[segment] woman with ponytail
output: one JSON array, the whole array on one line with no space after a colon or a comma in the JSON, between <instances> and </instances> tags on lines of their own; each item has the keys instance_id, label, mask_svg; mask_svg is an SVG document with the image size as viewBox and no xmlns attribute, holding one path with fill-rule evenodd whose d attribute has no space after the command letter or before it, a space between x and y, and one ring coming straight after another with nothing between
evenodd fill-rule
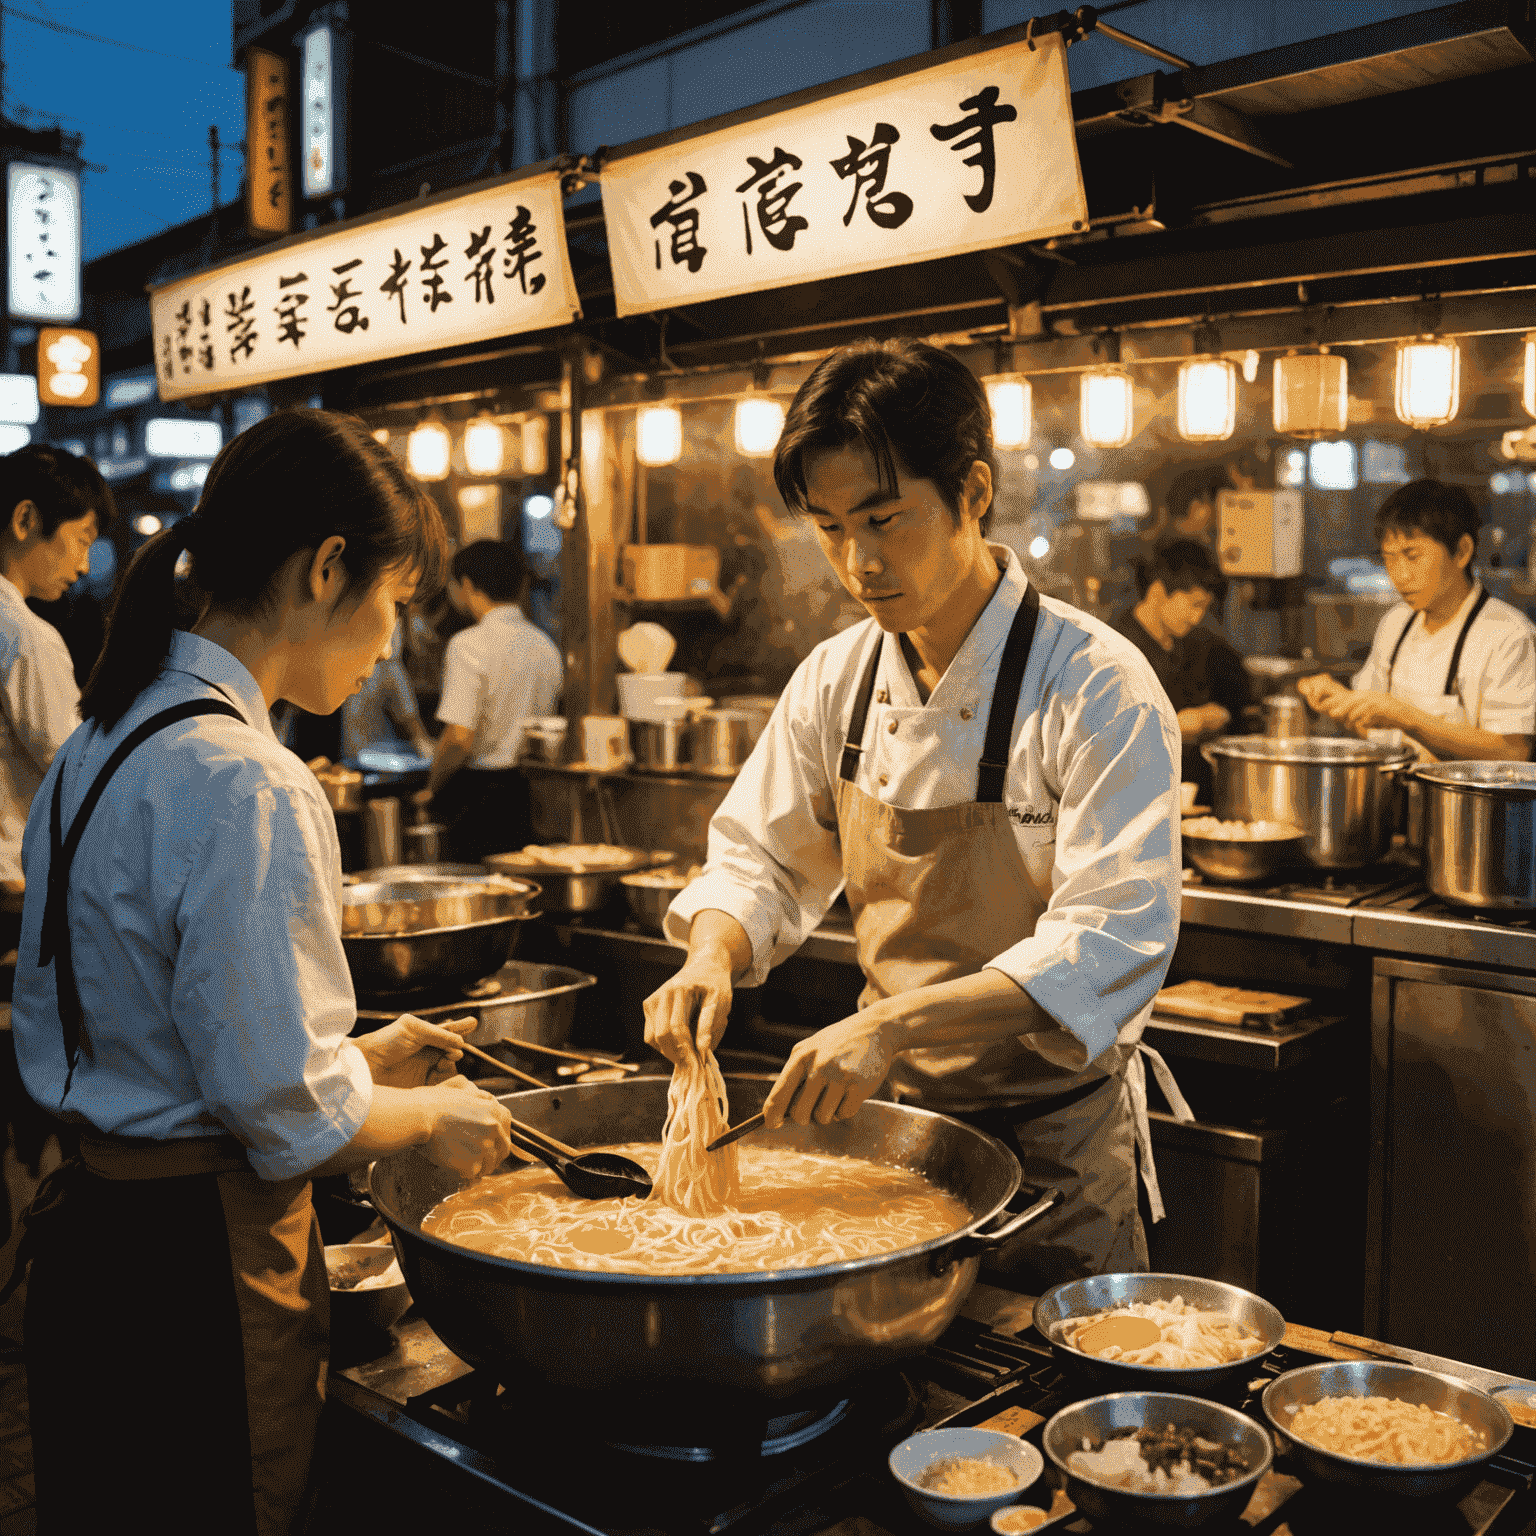
<instances>
[{"instance_id":1,"label":"woman with ponytail","mask_svg":"<svg viewBox=\"0 0 1536 1536\"><path fill-rule=\"evenodd\" d=\"M28 1093L79 1135L80 1153L46 1181L29 1215L20 1264L32 1261L24 1325L40 1532L112 1529L132 1510L164 1531L284 1533L299 1527L324 1381L329 1292L309 1181L411 1145L466 1178L485 1174L508 1153L506 1110L454 1072L467 1022L445 1029L407 1018L354 1042L355 1000L339 937L340 858L333 818L313 775L273 738L267 712L280 698L318 715L333 712L388 652L398 613L440 582L446 539L436 509L356 418L311 409L270 416L234 440L212 465L197 512L149 541L130 565L109 618L105 647L80 703L83 723L60 752L34 801L22 848L27 890L13 1009L18 1062Z\"/></svg>"}]
</instances>

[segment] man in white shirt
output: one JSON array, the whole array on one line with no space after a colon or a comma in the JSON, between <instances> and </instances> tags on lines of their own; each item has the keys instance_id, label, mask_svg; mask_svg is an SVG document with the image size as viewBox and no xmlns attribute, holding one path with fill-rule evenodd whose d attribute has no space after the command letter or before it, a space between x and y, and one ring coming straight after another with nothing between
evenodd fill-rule
<instances>
[{"instance_id":1,"label":"man in white shirt","mask_svg":"<svg viewBox=\"0 0 1536 1536\"><path fill-rule=\"evenodd\" d=\"M85 459L49 445L32 444L0 459L0 507L6 520L0 527L0 803L0 886L13 892L22 889L21 842L30 803L54 757L79 722L79 694L68 649L58 631L26 607L29 597L52 603L88 571L90 547L115 514L111 494L94 465Z\"/></svg>"},{"instance_id":2,"label":"man in white shirt","mask_svg":"<svg viewBox=\"0 0 1536 1536\"><path fill-rule=\"evenodd\" d=\"M1011 1146L1029 1184L1061 1188L1066 1202L991 1262L1033 1293L1072 1275L1147 1267L1147 1248L1135 1192L1138 1152L1154 1219L1163 1214L1151 1164L1140 1034L1175 948L1181 888L1178 824L1179 730L1173 709L1144 656L1105 624L1033 590L1015 556L984 538L996 470L986 397L977 379L952 355L921 343L864 341L829 355L799 390L780 441L774 471L787 505L810 516L834 571L873 619L822 643L799 668L710 827L707 867L671 904L665 931L689 952L681 971L646 1002L647 1040L675 1060L698 1047L719 1043L735 985L755 985L806 939L842 886L851 906L866 985L859 1012L798 1043L764 1106L768 1124L849 1119L875 1091L969 1120ZM1169 1077L1164 1090L1188 1114Z\"/></svg>"},{"instance_id":3,"label":"man in white shirt","mask_svg":"<svg viewBox=\"0 0 1536 1536\"><path fill-rule=\"evenodd\" d=\"M527 780L515 767L526 717L553 714L564 682L560 654L551 640L524 617L519 605L528 584L528 567L518 548L508 543L481 539L455 553L448 593L454 606L477 622L448 641L437 717L445 728L435 747L427 788L414 797L446 824L450 856L467 861L523 847L532 838Z\"/></svg>"},{"instance_id":4,"label":"man in white shirt","mask_svg":"<svg viewBox=\"0 0 1536 1536\"><path fill-rule=\"evenodd\" d=\"M1326 674L1303 679L1298 689L1311 706L1364 736L1374 729L1399 729L1425 757L1441 760L1528 760L1536 730L1536 637L1526 616L1473 581L1469 574L1481 519L1474 503L1463 488L1425 479L1399 487L1376 513L1375 526L1388 576L1404 601L1387 612L1378 627L1370 656L1348 690Z\"/></svg>"}]
</instances>

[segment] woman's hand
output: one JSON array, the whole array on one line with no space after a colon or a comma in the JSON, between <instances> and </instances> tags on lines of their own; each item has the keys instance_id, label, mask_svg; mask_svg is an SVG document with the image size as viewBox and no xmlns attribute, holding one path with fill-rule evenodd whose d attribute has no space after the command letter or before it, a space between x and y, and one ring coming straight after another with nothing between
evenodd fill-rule
<instances>
[{"instance_id":1,"label":"woman's hand","mask_svg":"<svg viewBox=\"0 0 1536 1536\"><path fill-rule=\"evenodd\" d=\"M699 1051L716 1048L725 1031L733 995L731 958L709 947L693 952L678 972L644 1001L645 1043L674 1063L685 1059L696 1043ZM697 1014L697 1034L692 1028Z\"/></svg>"},{"instance_id":2,"label":"woman's hand","mask_svg":"<svg viewBox=\"0 0 1536 1536\"><path fill-rule=\"evenodd\" d=\"M468 1017L436 1025L408 1014L354 1041L367 1059L374 1084L400 1088L418 1088L440 1084L454 1077L463 1054L459 1041L477 1028L477 1020Z\"/></svg>"},{"instance_id":3,"label":"woman's hand","mask_svg":"<svg viewBox=\"0 0 1536 1536\"><path fill-rule=\"evenodd\" d=\"M764 1105L765 1127L776 1129L787 1116L803 1127L814 1117L820 1125L851 1118L866 1099L878 1090L889 1072L896 1053L891 1046L890 1025L874 1006L825 1028L796 1045Z\"/></svg>"},{"instance_id":4,"label":"woman's hand","mask_svg":"<svg viewBox=\"0 0 1536 1536\"><path fill-rule=\"evenodd\" d=\"M461 1076L452 1076L443 1082L419 1090L430 1097L431 1131L422 1151L430 1161L465 1178L474 1179L490 1174L511 1152L509 1111L494 1097Z\"/></svg>"}]
</instances>

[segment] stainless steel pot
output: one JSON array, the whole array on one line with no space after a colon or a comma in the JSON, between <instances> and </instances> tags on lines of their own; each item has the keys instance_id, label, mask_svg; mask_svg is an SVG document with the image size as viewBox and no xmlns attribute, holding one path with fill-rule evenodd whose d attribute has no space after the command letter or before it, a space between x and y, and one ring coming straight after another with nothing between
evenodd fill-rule
<instances>
[{"instance_id":1,"label":"stainless steel pot","mask_svg":"<svg viewBox=\"0 0 1536 1536\"><path fill-rule=\"evenodd\" d=\"M477 999L472 1008L480 1023L468 1042L490 1050L504 1040L520 1040L553 1047L563 1047L569 1039L579 994L596 984L596 977L567 966L510 960L495 976L503 990L496 996ZM505 1055L513 1064L526 1065L526 1057L509 1048Z\"/></svg>"},{"instance_id":2,"label":"stainless steel pot","mask_svg":"<svg viewBox=\"0 0 1536 1536\"><path fill-rule=\"evenodd\" d=\"M1323 868L1358 868L1385 857L1395 829L1399 796L1398 771L1413 759L1412 751L1350 738L1303 738L1223 737L1200 748L1214 775L1214 814L1221 819L1286 821L1307 830L1300 854L1308 864Z\"/></svg>"},{"instance_id":3,"label":"stainless steel pot","mask_svg":"<svg viewBox=\"0 0 1536 1536\"><path fill-rule=\"evenodd\" d=\"M514 951L523 925L540 914L523 912L458 926L387 935L343 934L342 944L357 993L372 996L393 996L432 987L447 988L477 981L498 971Z\"/></svg>"},{"instance_id":4,"label":"stainless steel pot","mask_svg":"<svg viewBox=\"0 0 1536 1536\"><path fill-rule=\"evenodd\" d=\"M686 772L690 765L691 724L686 718L665 720L630 720L629 736L636 769L648 772Z\"/></svg>"},{"instance_id":5,"label":"stainless steel pot","mask_svg":"<svg viewBox=\"0 0 1536 1536\"><path fill-rule=\"evenodd\" d=\"M1536 764L1479 761L1418 764L1407 771L1410 786L1419 788L1423 798L1421 842L1428 888L1449 903L1480 908L1536 910Z\"/></svg>"},{"instance_id":6,"label":"stainless steel pot","mask_svg":"<svg viewBox=\"0 0 1536 1536\"><path fill-rule=\"evenodd\" d=\"M734 777L750 754L755 739L754 728L762 718L753 711L721 708L696 712L693 717L691 750L693 772L713 777Z\"/></svg>"},{"instance_id":7,"label":"stainless steel pot","mask_svg":"<svg viewBox=\"0 0 1536 1536\"><path fill-rule=\"evenodd\" d=\"M626 1414L632 1431L646 1422L638 1401L693 1402L716 1416L743 1402L779 1401L830 1387L927 1347L946 1329L975 1281L981 1255L1046 1212L1049 1199L998 1222L1020 1182L1019 1164L1002 1144L967 1125L911 1106L870 1101L849 1121L757 1133L771 1145L866 1157L923 1172L965 1204L971 1219L954 1233L896 1252L814 1269L697 1276L643 1276L572 1271L499 1259L448 1244L421 1232L421 1218L464 1183L411 1150L380 1159L369 1172L369 1196L390 1228L417 1307L451 1350L470 1363L534 1376L549 1384L589 1395L593 1415ZM669 1080L656 1077L508 1095L504 1101L519 1119L579 1146L660 1138ZM766 1077L728 1079L733 1120L759 1110L773 1081Z\"/></svg>"},{"instance_id":8,"label":"stainless steel pot","mask_svg":"<svg viewBox=\"0 0 1536 1536\"><path fill-rule=\"evenodd\" d=\"M615 895L620 877L636 870L664 865L675 861L676 855L670 852L633 849L631 862L606 869L589 869L580 871L544 864L518 852L488 855L484 861L486 867L497 873L519 878L534 875L542 891L541 910L551 914L570 914L596 910Z\"/></svg>"}]
</instances>

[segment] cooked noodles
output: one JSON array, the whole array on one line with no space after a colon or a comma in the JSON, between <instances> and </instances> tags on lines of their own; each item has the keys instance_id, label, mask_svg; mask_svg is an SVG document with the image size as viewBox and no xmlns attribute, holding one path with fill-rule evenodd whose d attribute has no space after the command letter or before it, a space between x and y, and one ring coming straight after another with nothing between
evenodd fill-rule
<instances>
[{"instance_id":1,"label":"cooked noodles","mask_svg":"<svg viewBox=\"0 0 1536 1536\"><path fill-rule=\"evenodd\" d=\"M1113 1346L1099 1352L1099 1358L1133 1364L1183 1369L1208 1368L1243 1359L1260 1351L1265 1343L1259 1334L1219 1311L1201 1309L1177 1296L1167 1301L1133 1302L1089 1315L1066 1319L1061 1326L1062 1341L1080 1349L1079 1339L1094 1325L1108 1318L1143 1317L1158 1326L1159 1340L1142 1348L1125 1350Z\"/></svg>"},{"instance_id":2,"label":"cooked noodles","mask_svg":"<svg viewBox=\"0 0 1536 1536\"><path fill-rule=\"evenodd\" d=\"M654 1175L653 1198L683 1214L698 1217L717 1217L736 1204L740 1191L738 1142L711 1153L705 1148L728 1128L726 1087L712 1051L690 1051L685 1059L675 1064L669 1088L661 1153Z\"/></svg>"},{"instance_id":3,"label":"cooked noodles","mask_svg":"<svg viewBox=\"0 0 1536 1536\"><path fill-rule=\"evenodd\" d=\"M1378 1396L1328 1396L1296 1409L1287 1433L1336 1454L1390 1464L1405 1465L1455 1462L1487 1451L1487 1436L1454 1417L1419 1404Z\"/></svg>"}]
</instances>

